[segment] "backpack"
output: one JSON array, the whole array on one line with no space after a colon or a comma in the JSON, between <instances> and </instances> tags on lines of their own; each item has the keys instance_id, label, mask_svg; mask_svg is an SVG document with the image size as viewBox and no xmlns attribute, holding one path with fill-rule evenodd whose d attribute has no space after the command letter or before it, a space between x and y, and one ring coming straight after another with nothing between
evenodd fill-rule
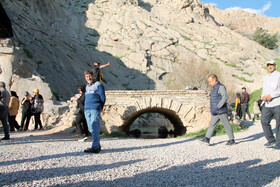
<instances>
[{"instance_id":1,"label":"backpack","mask_svg":"<svg viewBox=\"0 0 280 187\"><path fill-rule=\"evenodd\" d=\"M39 97L37 94L34 99L33 108L36 113L43 112L44 108L43 102L44 104L44 102L42 98L39 98Z\"/></svg>"}]
</instances>

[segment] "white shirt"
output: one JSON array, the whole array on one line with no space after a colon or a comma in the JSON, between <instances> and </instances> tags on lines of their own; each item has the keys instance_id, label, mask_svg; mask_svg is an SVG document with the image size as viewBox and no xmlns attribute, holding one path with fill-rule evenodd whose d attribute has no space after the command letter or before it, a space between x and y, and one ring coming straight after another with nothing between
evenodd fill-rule
<instances>
[{"instance_id":1,"label":"white shirt","mask_svg":"<svg viewBox=\"0 0 280 187\"><path fill-rule=\"evenodd\" d=\"M280 105L280 72L279 72L275 70L274 72L269 74L266 76L265 77L263 83L263 89L261 97L269 95L271 95L272 99L273 100L265 102L265 106L268 107L272 107Z\"/></svg>"}]
</instances>

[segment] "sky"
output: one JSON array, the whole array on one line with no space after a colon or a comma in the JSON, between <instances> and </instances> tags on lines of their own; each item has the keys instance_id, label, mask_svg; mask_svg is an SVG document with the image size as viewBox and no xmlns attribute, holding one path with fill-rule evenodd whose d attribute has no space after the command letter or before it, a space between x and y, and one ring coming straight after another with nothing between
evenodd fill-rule
<instances>
[{"instance_id":1,"label":"sky","mask_svg":"<svg viewBox=\"0 0 280 187\"><path fill-rule=\"evenodd\" d=\"M258 14L262 14L271 17L280 17L280 0L199 0L202 2L206 3L211 4L216 7L223 10L228 9L242 9L248 12Z\"/></svg>"}]
</instances>

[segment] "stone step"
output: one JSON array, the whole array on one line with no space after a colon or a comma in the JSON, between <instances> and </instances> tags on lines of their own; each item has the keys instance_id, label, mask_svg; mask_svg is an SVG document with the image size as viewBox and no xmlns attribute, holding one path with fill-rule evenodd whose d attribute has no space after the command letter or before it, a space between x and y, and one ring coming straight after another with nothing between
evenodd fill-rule
<instances>
[{"instance_id":1,"label":"stone step","mask_svg":"<svg viewBox=\"0 0 280 187\"><path fill-rule=\"evenodd\" d=\"M0 47L0 53L5 54L12 54L14 51L14 47Z\"/></svg>"}]
</instances>

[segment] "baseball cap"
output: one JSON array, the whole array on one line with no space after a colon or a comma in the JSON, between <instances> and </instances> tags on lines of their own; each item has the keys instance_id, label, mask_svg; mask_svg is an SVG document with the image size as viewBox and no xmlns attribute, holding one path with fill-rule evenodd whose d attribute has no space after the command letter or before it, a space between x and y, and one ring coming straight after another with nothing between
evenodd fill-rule
<instances>
[{"instance_id":1,"label":"baseball cap","mask_svg":"<svg viewBox=\"0 0 280 187\"><path fill-rule=\"evenodd\" d=\"M267 65L275 65L277 63L273 60L271 60L267 62Z\"/></svg>"}]
</instances>

